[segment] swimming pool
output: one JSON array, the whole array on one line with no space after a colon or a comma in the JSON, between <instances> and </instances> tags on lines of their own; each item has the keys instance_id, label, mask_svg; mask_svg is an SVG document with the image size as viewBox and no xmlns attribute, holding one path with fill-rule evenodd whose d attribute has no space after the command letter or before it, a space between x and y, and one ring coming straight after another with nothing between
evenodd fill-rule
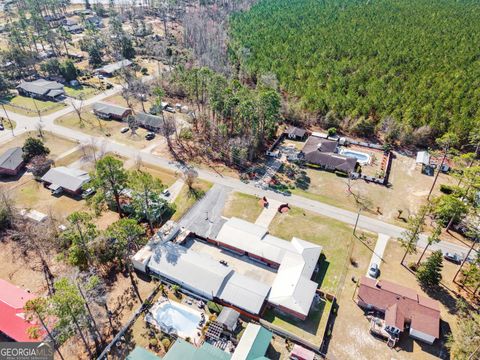
<instances>
[{"instance_id":1,"label":"swimming pool","mask_svg":"<svg viewBox=\"0 0 480 360\"><path fill-rule=\"evenodd\" d=\"M189 337L193 340L199 337L197 334L199 331L197 328L201 319L201 313L182 304L167 300L164 300L155 304L150 311L150 316L146 318L146 320L158 326L163 331L169 333L174 333L183 338Z\"/></svg>"},{"instance_id":2,"label":"swimming pool","mask_svg":"<svg viewBox=\"0 0 480 360\"><path fill-rule=\"evenodd\" d=\"M339 153L344 156L356 158L358 162L362 165L365 165L370 163L370 155L367 154L362 152L351 150L345 148L341 148Z\"/></svg>"}]
</instances>

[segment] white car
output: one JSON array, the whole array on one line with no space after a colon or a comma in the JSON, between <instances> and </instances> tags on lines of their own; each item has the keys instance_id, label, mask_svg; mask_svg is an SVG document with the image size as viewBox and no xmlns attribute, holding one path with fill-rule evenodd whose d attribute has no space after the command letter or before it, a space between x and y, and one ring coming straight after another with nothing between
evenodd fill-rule
<instances>
[{"instance_id":1,"label":"white car","mask_svg":"<svg viewBox=\"0 0 480 360\"><path fill-rule=\"evenodd\" d=\"M375 263L373 263L369 269L368 275L369 274L372 278L377 278L379 275L379 268L377 264Z\"/></svg>"}]
</instances>

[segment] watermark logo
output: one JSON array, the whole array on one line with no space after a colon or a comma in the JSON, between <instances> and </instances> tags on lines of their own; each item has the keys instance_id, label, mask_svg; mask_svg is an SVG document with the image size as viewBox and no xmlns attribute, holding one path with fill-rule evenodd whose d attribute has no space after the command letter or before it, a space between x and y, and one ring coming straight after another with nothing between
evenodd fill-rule
<instances>
[{"instance_id":1,"label":"watermark logo","mask_svg":"<svg viewBox=\"0 0 480 360\"><path fill-rule=\"evenodd\" d=\"M0 342L0 360L53 360L54 354L54 349L51 343L47 342Z\"/></svg>"}]
</instances>

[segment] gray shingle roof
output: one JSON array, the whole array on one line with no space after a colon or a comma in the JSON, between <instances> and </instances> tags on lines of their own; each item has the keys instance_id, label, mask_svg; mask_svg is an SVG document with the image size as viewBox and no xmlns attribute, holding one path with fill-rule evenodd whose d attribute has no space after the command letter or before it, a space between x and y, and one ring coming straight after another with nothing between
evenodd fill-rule
<instances>
[{"instance_id":1,"label":"gray shingle roof","mask_svg":"<svg viewBox=\"0 0 480 360\"><path fill-rule=\"evenodd\" d=\"M19 147L15 147L9 149L3 153L0 157L0 168L10 170L15 170L22 162L23 164L23 152L21 148Z\"/></svg>"},{"instance_id":2,"label":"gray shingle roof","mask_svg":"<svg viewBox=\"0 0 480 360\"><path fill-rule=\"evenodd\" d=\"M354 171L357 161L355 158L343 156L336 153L338 144L336 141L329 140L314 136L310 136L307 140L302 150L303 158L309 163L349 173Z\"/></svg>"},{"instance_id":3,"label":"gray shingle roof","mask_svg":"<svg viewBox=\"0 0 480 360\"><path fill-rule=\"evenodd\" d=\"M90 177L86 171L60 166L62 167L51 168L41 179L42 181L58 186L62 187L64 189L74 192L78 191L82 186L90 180Z\"/></svg>"},{"instance_id":4,"label":"gray shingle roof","mask_svg":"<svg viewBox=\"0 0 480 360\"><path fill-rule=\"evenodd\" d=\"M153 128L160 129L162 126L162 118L158 116L153 115L141 112L142 113L137 113L135 117L140 126L148 127Z\"/></svg>"},{"instance_id":5,"label":"gray shingle roof","mask_svg":"<svg viewBox=\"0 0 480 360\"><path fill-rule=\"evenodd\" d=\"M53 97L64 93L64 89L63 85L59 83L54 81L50 81L43 79L40 79L30 82L23 81L16 87L30 93L32 93L45 96L46 95Z\"/></svg>"},{"instance_id":6,"label":"gray shingle roof","mask_svg":"<svg viewBox=\"0 0 480 360\"><path fill-rule=\"evenodd\" d=\"M286 134L288 135L292 135L297 137L301 137L305 136L306 132L306 130L302 128L300 128L293 126L289 126L285 131Z\"/></svg>"},{"instance_id":7,"label":"gray shingle roof","mask_svg":"<svg viewBox=\"0 0 480 360\"><path fill-rule=\"evenodd\" d=\"M121 117L125 115L126 112L130 110L131 109L127 108L107 103L102 102L98 102L93 105L93 109L95 113L96 112L107 115L113 115Z\"/></svg>"}]
</instances>

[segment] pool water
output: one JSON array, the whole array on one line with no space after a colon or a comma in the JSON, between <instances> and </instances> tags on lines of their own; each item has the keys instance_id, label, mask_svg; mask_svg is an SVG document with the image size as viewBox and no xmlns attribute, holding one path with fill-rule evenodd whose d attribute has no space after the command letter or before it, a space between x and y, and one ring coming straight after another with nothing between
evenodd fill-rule
<instances>
[{"instance_id":1,"label":"pool water","mask_svg":"<svg viewBox=\"0 0 480 360\"><path fill-rule=\"evenodd\" d=\"M340 154L345 156L350 157L356 158L361 165L364 165L369 163L370 161L370 155L369 155L365 153L351 150L345 149L344 148L340 150Z\"/></svg>"},{"instance_id":2,"label":"pool water","mask_svg":"<svg viewBox=\"0 0 480 360\"><path fill-rule=\"evenodd\" d=\"M201 313L179 303L167 301L154 305L151 311L152 316L156 323L163 331L170 332L176 332L180 337L184 338L189 337L193 339L197 337L198 328L197 327L201 319Z\"/></svg>"}]
</instances>

